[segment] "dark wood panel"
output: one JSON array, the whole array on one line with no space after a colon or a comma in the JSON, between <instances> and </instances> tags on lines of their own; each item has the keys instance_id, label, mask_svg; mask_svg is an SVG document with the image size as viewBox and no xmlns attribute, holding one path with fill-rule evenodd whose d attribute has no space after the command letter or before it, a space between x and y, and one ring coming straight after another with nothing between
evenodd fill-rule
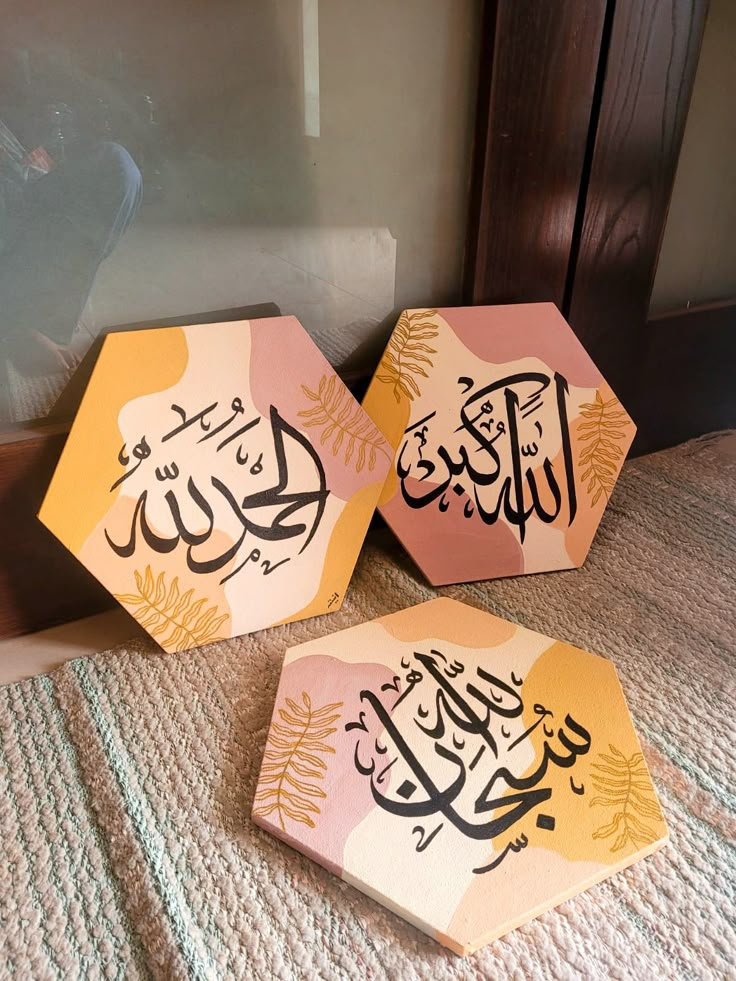
<instances>
[{"instance_id":1,"label":"dark wood panel","mask_svg":"<svg viewBox=\"0 0 736 981\"><path fill-rule=\"evenodd\" d=\"M606 0L487 0L484 17L470 219L466 257L466 302L479 303L550 300L562 306L586 149L606 8Z\"/></svg>"},{"instance_id":2,"label":"dark wood panel","mask_svg":"<svg viewBox=\"0 0 736 981\"><path fill-rule=\"evenodd\" d=\"M633 453L638 454L673 445L707 432L727 428L736 428L736 300L730 302L690 309L652 319L646 326L642 353L643 375L646 380L632 396L629 408L639 427Z\"/></svg>"},{"instance_id":3,"label":"dark wood panel","mask_svg":"<svg viewBox=\"0 0 736 981\"><path fill-rule=\"evenodd\" d=\"M39 629L97 612L114 604L111 597L35 517L66 439L65 426L53 426L25 433L5 434L0 440L0 569L0 636L10 636Z\"/></svg>"},{"instance_id":4,"label":"dark wood panel","mask_svg":"<svg viewBox=\"0 0 736 981\"><path fill-rule=\"evenodd\" d=\"M579 337L622 399L630 402L645 382L641 349L650 296L707 13L707 0L615 0L593 153L585 191L583 217L566 314Z\"/></svg>"}]
</instances>

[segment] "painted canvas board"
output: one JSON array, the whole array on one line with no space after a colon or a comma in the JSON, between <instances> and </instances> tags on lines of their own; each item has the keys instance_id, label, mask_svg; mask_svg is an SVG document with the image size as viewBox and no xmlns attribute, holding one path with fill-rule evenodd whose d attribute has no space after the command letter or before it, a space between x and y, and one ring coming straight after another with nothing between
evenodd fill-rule
<instances>
[{"instance_id":1,"label":"painted canvas board","mask_svg":"<svg viewBox=\"0 0 736 981\"><path fill-rule=\"evenodd\" d=\"M380 512L432 585L436 585L579 567L584 561L635 434L634 423L553 303L480 307L408 310L401 314L362 405L393 446L395 460L380 502Z\"/></svg>"},{"instance_id":2,"label":"painted canvas board","mask_svg":"<svg viewBox=\"0 0 736 981\"><path fill-rule=\"evenodd\" d=\"M468 954L660 848L668 840L668 832L615 669L612 662L448 598L441 598L292 648L286 653L252 811L255 822L459 954Z\"/></svg>"},{"instance_id":3,"label":"painted canvas board","mask_svg":"<svg viewBox=\"0 0 736 981\"><path fill-rule=\"evenodd\" d=\"M293 316L216 324L122 332L107 337L40 512L40 519L167 651L180 651L280 623L331 612L340 608L390 462L388 444Z\"/></svg>"}]
</instances>

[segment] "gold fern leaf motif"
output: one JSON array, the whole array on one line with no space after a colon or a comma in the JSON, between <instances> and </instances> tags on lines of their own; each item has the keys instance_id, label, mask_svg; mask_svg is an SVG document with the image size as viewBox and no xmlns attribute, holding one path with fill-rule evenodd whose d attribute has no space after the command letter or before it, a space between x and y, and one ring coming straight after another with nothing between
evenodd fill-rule
<instances>
[{"instance_id":1,"label":"gold fern leaf motif","mask_svg":"<svg viewBox=\"0 0 736 981\"><path fill-rule=\"evenodd\" d=\"M415 377L428 377L426 367L433 367L433 362L428 355L436 353L436 349L430 346L425 342L438 336L439 328L430 320L438 311L434 309L402 312L379 365L376 377L379 381L392 385L395 399L399 402L403 393L410 401L421 394Z\"/></svg>"},{"instance_id":2,"label":"gold fern leaf motif","mask_svg":"<svg viewBox=\"0 0 736 981\"><path fill-rule=\"evenodd\" d=\"M593 495L591 503L595 506L603 493L608 500L615 483L615 479L624 456L623 448L617 442L625 438L626 413L616 407L621 405L616 397L605 402L597 390L595 403L583 403L580 407L580 414L587 420L578 427L578 439L590 443L582 449L579 457L578 464L582 471L580 482L588 481L587 492Z\"/></svg>"},{"instance_id":3,"label":"gold fern leaf motif","mask_svg":"<svg viewBox=\"0 0 736 981\"><path fill-rule=\"evenodd\" d=\"M599 754L599 762L591 766L593 784L599 795L591 799L590 806L616 807L617 809L610 822L602 826L593 833L593 839L604 839L616 836L610 849L613 853L620 850L628 843L637 846L655 843L659 837L650 824L651 820L660 823L663 819L641 752L628 758L609 743L610 754Z\"/></svg>"},{"instance_id":4,"label":"gold fern leaf motif","mask_svg":"<svg viewBox=\"0 0 736 981\"><path fill-rule=\"evenodd\" d=\"M298 415L308 420L304 424L305 428L323 426L319 441L324 445L330 442L333 456L337 456L344 445L344 460L349 465L354 458L356 471L361 472L367 463L369 472L374 469L379 451L388 457L383 436L361 408L353 404L352 396L333 374L329 379L323 376L315 393L303 384L301 389L310 401L316 403L313 408L300 411Z\"/></svg>"},{"instance_id":5,"label":"gold fern leaf motif","mask_svg":"<svg viewBox=\"0 0 736 981\"><path fill-rule=\"evenodd\" d=\"M322 813L317 802L326 798L326 792L315 781L324 779L327 765L322 756L335 753L335 748L324 741L337 731L332 724L340 718L339 710L344 702L334 703L315 709L308 694L302 691L302 706L288 697L278 713L281 722L272 721L259 783L255 796L254 814L264 817L276 813L283 831L286 818L312 828L316 826L313 816Z\"/></svg>"},{"instance_id":6,"label":"gold fern leaf motif","mask_svg":"<svg viewBox=\"0 0 736 981\"><path fill-rule=\"evenodd\" d=\"M138 592L129 594L114 594L115 598L124 605L145 630L166 649L180 650L204 645L222 639L220 629L230 616L226 613L218 616L217 605L208 606L208 598L202 597L196 598L193 587L181 594L178 577L174 577L168 587L163 571L155 578L149 564L143 573L137 570L133 572Z\"/></svg>"}]
</instances>

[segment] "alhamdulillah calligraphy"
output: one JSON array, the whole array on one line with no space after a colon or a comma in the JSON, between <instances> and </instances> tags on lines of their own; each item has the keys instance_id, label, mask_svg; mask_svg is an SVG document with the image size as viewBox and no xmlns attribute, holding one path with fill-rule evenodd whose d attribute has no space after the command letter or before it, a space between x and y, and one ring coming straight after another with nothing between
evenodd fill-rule
<instances>
[{"instance_id":1,"label":"alhamdulillah calligraphy","mask_svg":"<svg viewBox=\"0 0 736 981\"><path fill-rule=\"evenodd\" d=\"M119 540L105 530L105 538L112 551L121 558L133 557L141 540L156 553L170 553L182 542L186 547L186 565L193 574L225 573L220 580L221 585L249 565L266 577L309 547L319 527L329 494L323 464L308 439L283 419L273 405L267 419L259 415L246 419L241 398L234 397L226 414L216 400L192 415L175 403L170 408L177 422L155 441L143 433L130 451L124 443L117 458L124 471L110 486L111 493L144 466L153 467L154 445L161 460L151 472L137 498L127 539ZM206 453L210 471L204 481L186 472L186 462ZM224 480L215 472L219 458L226 464L223 469L232 474L233 458L240 475L238 481ZM213 533L229 528L226 545L212 546ZM163 512L170 530L164 532L149 515ZM291 471L295 469L299 472L298 488ZM272 550L281 545L281 550L275 558ZM291 554L282 554L285 547L291 548Z\"/></svg>"}]
</instances>

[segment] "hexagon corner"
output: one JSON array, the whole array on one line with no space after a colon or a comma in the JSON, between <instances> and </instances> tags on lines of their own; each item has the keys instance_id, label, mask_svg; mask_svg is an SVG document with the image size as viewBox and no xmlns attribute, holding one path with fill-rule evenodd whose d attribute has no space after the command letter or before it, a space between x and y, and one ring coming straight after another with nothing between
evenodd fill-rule
<instances>
[{"instance_id":1,"label":"hexagon corner","mask_svg":"<svg viewBox=\"0 0 736 981\"><path fill-rule=\"evenodd\" d=\"M582 566L635 434L634 423L554 304L536 303L501 306L407 310L401 313L362 405L393 446L394 460L380 503L381 514L430 582L439 585Z\"/></svg>"},{"instance_id":2,"label":"hexagon corner","mask_svg":"<svg viewBox=\"0 0 736 981\"><path fill-rule=\"evenodd\" d=\"M390 447L295 317L116 332L106 339L38 517L167 651L184 650L283 622L329 612L341 604L390 463Z\"/></svg>"},{"instance_id":3,"label":"hexagon corner","mask_svg":"<svg viewBox=\"0 0 736 981\"><path fill-rule=\"evenodd\" d=\"M285 657L253 806L253 821L461 955L469 953L658 849L667 839L667 828L616 673L610 661L465 605L436 600L291 648Z\"/></svg>"}]
</instances>

